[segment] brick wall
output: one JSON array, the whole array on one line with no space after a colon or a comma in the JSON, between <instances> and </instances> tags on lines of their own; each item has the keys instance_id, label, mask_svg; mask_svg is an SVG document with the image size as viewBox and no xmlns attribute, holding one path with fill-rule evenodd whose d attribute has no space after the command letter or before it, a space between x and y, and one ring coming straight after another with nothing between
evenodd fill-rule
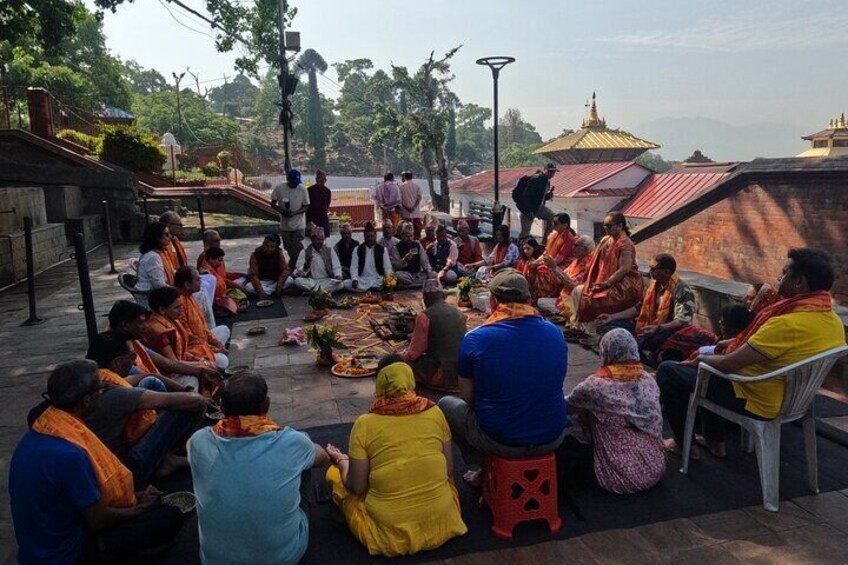
<instances>
[{"instance_id":1,"label":"brick wall","mask_svg":"<svg viewBox=\"0 0 848 565\"><path fill-rule=\"evenodd\" d=\"M834 254L837 270L837 279L833 292L839 304L848 304L848 251L846 231L848 224L848 176L808 175L793 178L789 177L779 180L752 180L741 190L659 234L637 244L638 259L645 260L660 252L672 253L677 260L680 268L734 281L775 281L781 271L788 249L794 247L819 247Z\"/></svg>"}]
</instances>

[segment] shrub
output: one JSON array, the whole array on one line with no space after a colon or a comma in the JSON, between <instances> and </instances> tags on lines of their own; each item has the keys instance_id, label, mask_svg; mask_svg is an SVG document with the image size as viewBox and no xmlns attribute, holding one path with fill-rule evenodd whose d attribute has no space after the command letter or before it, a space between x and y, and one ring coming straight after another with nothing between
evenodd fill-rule
<instances>
[{"instance_id":1,"label":"shrub","mask_svg":"<svg viewBox=\"0 0 848 565\"><path fill-rule=\"evenodd\" d=\"M133 171L152 172L161 168L166 160L166 156L159 147L157 135L139 129L134 126L102 126L103 140L100 155L103 159Z\"/></svg>"},{"instance_id":2,"label":"shrub","mask_svg":"<svg viewBox=\"0 0 848 565\"><path fill-rule=\"evenodd\" d=\"M221 171L226 171L232 166L233 160L233 156L231 152L226 150L218 153L217 157Z\"/></svg>"},{"instance_id":3,"label":"shrub","mask_svg":"<svg viewBox=\"0 0 848 565\"><path fill-rule=\"evenodd\" d=\"M57 138L62 139L86 148L90 154L97 154L100 150L102 142L102 138L98 136L93 136L71 129L65 129L59 131L56 135Z\"/></svg>"},{"instance_id":4,"label":"shrub","mask_svg":"<svg viewBox=\"0 0 848 565\"><path fill-rule=\"evenodd\" d=\"M221 175L221 170L217 162L213 161L210 161L200 169L206 177L217 177Z\"/></svg>"}]
</instances>

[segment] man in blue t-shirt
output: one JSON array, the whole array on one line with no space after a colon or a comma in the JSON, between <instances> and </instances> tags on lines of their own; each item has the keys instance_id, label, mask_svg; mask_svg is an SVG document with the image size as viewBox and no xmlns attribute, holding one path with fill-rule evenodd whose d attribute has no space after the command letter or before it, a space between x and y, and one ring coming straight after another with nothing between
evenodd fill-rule
<instances>
[{"instance_id":1,"label":"man in blue t-shirt","mask_svg":"<svg viewBox=\"0 0 848 565\"><path fill-rule=\"evenodd\" d=\"M173 507L160 504L160 493L151 491L136 494L137 505L125 508L111 507L102 502L100 486L89 456L82 446L60 437L30 430L26 433L14 451L10 464L9 481L10 506L18 547L17 564L105 563L118 561L138 554L142 550L159 547L173 540L183 524L182 514ZM49 408L69 414L79 423L96 408L102 390L96 364L91 361L72 361L58 366L50 375L48 386ZM100 442L91 433L87 441Z\"/></svg>"},{"instance_id":2,"label":"man in blue t-shirt","mask_svg":"<svg viewBox=\"0 0 848 565\"><path fill-rule=\"evenodd\" d=\"M441 399L439 406L445 414L453 435L467 461L479 461L480 455L490 454L514 458L529 457L554 451L562 441L568 422L562 388L567 368L567 345L559 329L539 316L530 305L529 283L520 273L512 269L504 269L495 275L489 285L493 314L484 325L466 334L460 347L458 363L460 397L447 396Z\"/></svg>"}]
</instances>

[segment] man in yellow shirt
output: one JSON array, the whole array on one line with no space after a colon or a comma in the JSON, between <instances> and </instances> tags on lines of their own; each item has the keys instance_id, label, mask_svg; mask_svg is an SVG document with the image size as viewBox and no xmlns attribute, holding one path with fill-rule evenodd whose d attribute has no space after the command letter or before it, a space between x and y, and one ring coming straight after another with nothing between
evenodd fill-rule
<instances>
[{"instance_id":1,"label":"man in yellow shirt","mask_svg":"<svg viewBox=\"0 0 848 565\"><path fill-rule=\"evenodd\" d=\"M719 344L716 355L704 355L685 363L667 362L660 365L656 375L664 412L675 437L665 440L665 448L672 453L680 453L689 396L695 387L698 362L704 362L725 373L756 376L777 370L845 344L845 331L840 319L833 311L830 290L834 281L833 259L825 252L817 249L801 248L790 250L779 281L779 301L761 311L750 325L734 339ZM783 378L763 382L737 383L718 378L711 378L706 398L730 409L754 418L769 420L778 416L783 401L785 382ZM719 458L725 456L724 419L706 411L701 414L706 448Z\"/></svg>"}]
</instances>

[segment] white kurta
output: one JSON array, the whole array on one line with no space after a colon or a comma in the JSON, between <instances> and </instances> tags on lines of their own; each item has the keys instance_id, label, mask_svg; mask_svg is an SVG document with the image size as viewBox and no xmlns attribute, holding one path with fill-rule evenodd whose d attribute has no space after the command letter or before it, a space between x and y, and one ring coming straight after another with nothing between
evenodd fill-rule
<instances>
[{"instance_id":1,"label":"white kurta","mask_svg":"<svg viewBox=\"0 0 848 565\"><path fill-rule=\"evenodd\" d=\"M345 288L361 292L371 289L378 289L382 286L383 278L377 271L374 257L375 251L375 247L369 247L365 246L365 258L362 273L359 272L359 262L358 249L354 251L351 263L351 281L345 281ZM393 273L388 250L384 248L383 253L383 265L385 274L389 274ZM358 281L358 287L354 290L351 284L353 280ZM360 247L366 245L362 243Z\"/></svg>"},{"instance_id":2,"label":"white kurta","mask_svg":"<svg viewBox=\"0 0 848 565\"><path fill-rule=\"evenodd\" d=\"M342 288L342 274L340 262L334 249L330 248L333 273L328 273L322 257L318 251L313 250L311 264L308 269L308 275L305 271L306 253L306 249L302 250L299 256L296 265L294 284L303 290L311 291L317 288L323 290L334 292Z\"/></svg>"}]
</instances>

